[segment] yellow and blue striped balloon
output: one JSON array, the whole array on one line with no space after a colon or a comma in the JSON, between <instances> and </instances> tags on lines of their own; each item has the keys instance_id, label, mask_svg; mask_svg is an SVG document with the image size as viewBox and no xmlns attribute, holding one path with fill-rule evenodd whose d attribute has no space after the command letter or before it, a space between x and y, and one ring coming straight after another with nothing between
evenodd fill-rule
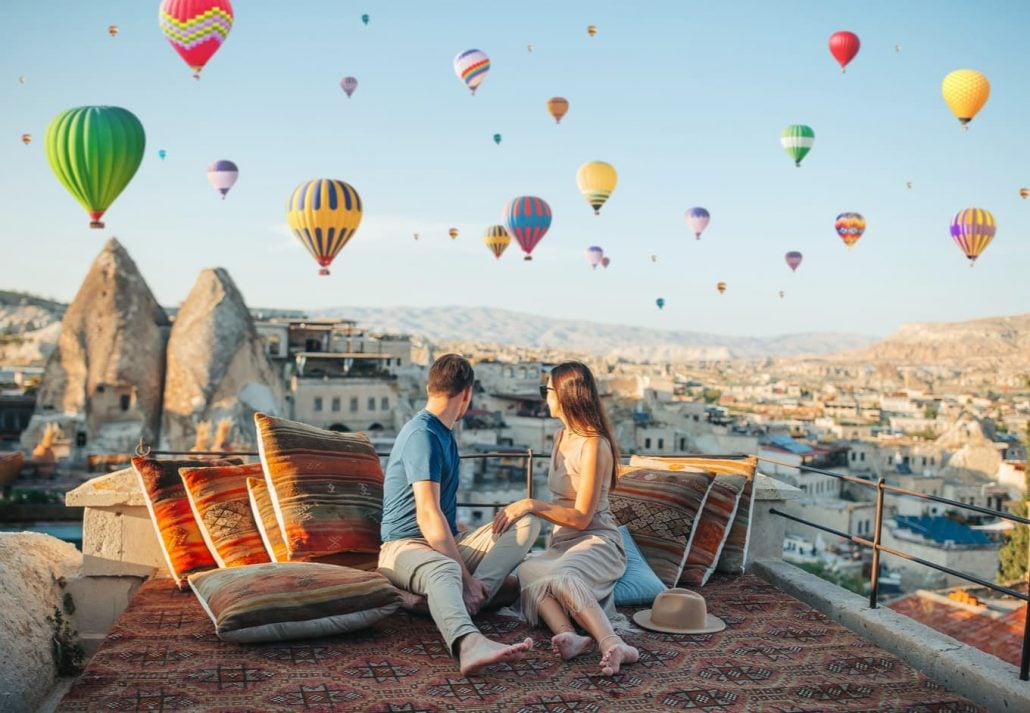
<instances>
[{"instance_id":1,"label":"yellow and blue striped balloon","mask_svg":"<svg viewBox=\"0 0 1030 713\"><path fill-rule=\"evenodd\" d=\"M288 200L286 208L288 225L301 243L305 246L321 267L319 275L330 275L328 267L340 251L354 235L362 219L362 202L355 189L343 181L332 179L316 179L302 183L295 188Z\"/></svg>"},{"instance_id":2,"label":"yellow and blue striped balloon","mask_svg":"<svg viewBox=\"0 0 1030 713\"><path fill-rule=\"evenodd\" d=\"M601 206L609 199L617 184L617 173L614 167L606 162L598 161L591 161L581 166L577 173L577 181L579 189L593 209L595 214L599 215Z\"/></svg>"}]
</instances>

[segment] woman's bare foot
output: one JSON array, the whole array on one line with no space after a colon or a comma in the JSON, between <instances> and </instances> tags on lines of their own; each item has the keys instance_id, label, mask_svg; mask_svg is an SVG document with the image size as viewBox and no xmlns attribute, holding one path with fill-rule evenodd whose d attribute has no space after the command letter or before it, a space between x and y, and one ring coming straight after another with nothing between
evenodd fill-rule
<instances>
[{"instance_id":1,"label":"woman's bare foot","mask_svg":"<svg viewBox=\"0 0 1030 713\"><path fill-rule=\"evenodd\" d=\"M506 661L514 661L522 658L533 648L533 642L531 638L527 638L520 642L508 645L493 641L478 633L466 635L459 644L459 662L462 675L467 676L490 664Z\"/></svg>"},{"instance_id":2,"label":"woman's bare foot","mask_svg":"<svg viewBox=\"0 0 1030 713\"><path fill-rule=\"evenodd\" d=\"M415 613L424 615L429 614L429 609L425 596L420 595L404 590L399 590L401 597L401 607L406 610Z\"/></svg>"},{"instance_id":3,"label":"woman's bare foot","mask_svg":"<svg viewBox=\"0 0 1030 713\"><path fill-rule=\"evenodd\" d=\"M569 660L588 652L594 648L594 640L588 636L581 636L573 631L557 633L551 640L551 647L554 652L559 655L565 660Z\"/></svg>"},{"instance_id":4,"label":"woman's bare foot","mask_svg":"<svg viewBox=\"0 0 1030 713\"><path fill-rule=\"evenodd\" d=\"M634 647L627 644L619 638L613 637L618 639L612 646L605 651L600 661L601 673L604 676L612 676L618 673L622 664L631 664L637 662L639 658L639 651Z\"/></svg>"}]
</instances>

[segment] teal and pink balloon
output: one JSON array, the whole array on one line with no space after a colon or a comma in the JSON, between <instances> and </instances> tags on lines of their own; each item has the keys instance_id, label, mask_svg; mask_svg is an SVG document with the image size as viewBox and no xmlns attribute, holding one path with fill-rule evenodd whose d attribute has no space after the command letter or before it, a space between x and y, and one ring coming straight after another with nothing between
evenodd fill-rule
<instances>
[{"instance_id":1,"label":"teal and pink balloon","mask_svg":"<svg viewBox=\"0 0 1030 713\"><path fill-rule=\"evenodd\" d=\"M800 167L802 159L808 154L814 144L815 132L807 125L788 125L781 133L781 145L788 154L795 162L796 166Z\"/></svg>"},{"instance_id":2,"label":"teal and pink balloon","mask_svg":"<svg viewBox=\"0 0 1030 713\"><path fill-rule=\"evenodd\" d=\"M142 125L136 116L124 108L111 106L83 106L61 112L49 124L45 137L45 150L51 167L58 179L87 212L91 219L90 227L96 229L105 228L100 218L133 178L142 160L145 148L145 133Z\"/></svg>"},{"instance_id":3,"label":"teal and pink balloon","mask_svg":"<svg viewBox=\"0 0 1030 713\"><path fill-rule=\"evenodd\" d=\"M588 264L595 270L598 265L602 263L604 256L604 252L602 248L598 246L590 246L586 251L586 259Z\"/></svg>"},{"instance_id":4,"label":"teal and pink balloon","mask_svg":"<svg viewBox=\"0 0 1030 713\"><path fill-rule=\"evenodd\" d=\"M490 69L490 61L488 56L479 49L470 49L458 54L453 61L454 70L459 79L468 87L473 95L486 76Z\"/></svg>"},{"instance_id":5,"label":"teal and pink balloon","mask_svg":"<svg viewBox=\"0 0 1030 713\"><path fill-rule=\"evenodd\" d=\"M699 241L702 233L708 225L710 220L710 214L704 207L693 207L685 212L685 220L689 228L695 235Z\"/></svg>"},{"instance_id":6,"label":"teal and pink balloon","mask_svg":"<svg viewBox=\"0 0 1030 713\"><path fill-rule=\"evenodd\" d=\"M552 212L550 207L543 199L533 196L518 196L510 201L502 211L502 222L511 237L516 240L525 254L524 260L532 260L531 253L547 232L552 222Z\"/></svg>"},{"instance_id":7,"label":"teal and pink balloon","mask_svg":"<svg viewBox=\"0 0 1030 713\"><path fill-rule=\"evenodd\" d=\"M996 231L996 224L993 215L987 210L980 208L967 208L957 213L951 224L951 234L954 241L970 261L971 268L982 252L994 238Z\"/></svg>"},{"instance_id":8,"label":"teal and pink balloon","mask_svg":"<svg viewBox=\"0 0 1030 713\"><path fill-rule=\"evenodd\" d=\"M207 170L207 176L209 181L214 188L219 191L224 201L228 192L233 186L237 180L239 171L235 163L228 160L220 160L211 164Z\"/></svg>"},{"instance_id":9,"label":"teal and pink balloon","mask_svg":"<svg viewBox=\"0 0 1030 713\"><path fill-rule=\"evenodd\" d=\"M655 302L657 306L660 310L664 308L665 304L665 299L660 297L655 300Z\"/></svg>"},{"instance_id":10,"label":"teal and pink balloon","mask_svg":"<svg viewBox=\"0 0 1030 713\"><path fill-rule=\"evenodd\" d=\"M158 150L158 155L161 160L165 159L167 155L167 151L165 149L162 149Z\"/></svg>"},{"instance_id":11,"label":"teal and pink balloon","mask_svg":"<svg viewBox=\"0 0 1030 713\"><path fill-rule=\"evenodd\" d=\"M352 76L346 76L341 80L340 85L342 89L350 99L358 85L358 80Z\"/></svg>"},{"instance_id":12,"label":"teal and pink balloon","mask_svg":"<svg viewBox=\"0 0 1030 713\"><path fill-rule=\"evenodd\" d=\"M796 271L797 267L801 264L803 257L802 253L798 251L790 251L785 254L785 260L792 271Z\"/></svg>"},{"instance_id":13,"label":"teal and pink balloon","mask_svg":"<svg viewBox=\"0 0 1030 713\"><path fill-rule=\"evenodd\" d=\"M370 19L370 15L368 14L363 14L361 17L362 22L366 27L369 23Z\"/></svg>"},{"instance_id":14,"label":"teal and pink balloon","mask_svg":"<svg viewBox=\"0 0 1030 713\"><path fill-rule=\"evenodd\" d=\"M498 133L497 133L493 135L493 141L498 145L501 143L502 139L502 135Z\"/></svg>"}]
</instances>

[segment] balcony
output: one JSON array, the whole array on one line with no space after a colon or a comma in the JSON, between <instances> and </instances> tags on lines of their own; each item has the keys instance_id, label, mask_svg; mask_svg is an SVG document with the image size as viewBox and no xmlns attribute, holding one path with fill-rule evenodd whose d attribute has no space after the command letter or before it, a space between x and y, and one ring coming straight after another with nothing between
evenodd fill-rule
<instances>
[{"instance_id":1,"label":"balcony","mask_svg":"<svg viewBox=\"0 0 1030 713\"><path fill-rule=\"evenodd\" d=\"M85 507L82 577L68 585L77 602L76 624L93 656L85 672L74 684L58 710L219 710L234 709L289 710L299 706L328 710L618 711L701 708L720 710L1030 710L1030 685L1019 679L1019 669L886 608L870 608L870 602L780 560L785 522L783 504L802 495L796 488L760 474L756 476L746 575L717 576L702 590L711 612L728 622L725 633L690 636L637 631L625 637L642 651L641 661L610 678L597 675L596 654L565 662L550 653L547 633L493 611L476 618L485 634L507 642L528 634L537 640L533 652L522 661L494 666L470 678L461 677L430 620L401 611L360 633L310 640L247 646L219 642L193 594L179 594L162 575L166 568L143 501L130 470L97 477L67 495L67 504ZM533 485L532 454L524 471L528 489ZM471 457L511 459L514 455L485 453Z\"/></svg>"}]
</instances>

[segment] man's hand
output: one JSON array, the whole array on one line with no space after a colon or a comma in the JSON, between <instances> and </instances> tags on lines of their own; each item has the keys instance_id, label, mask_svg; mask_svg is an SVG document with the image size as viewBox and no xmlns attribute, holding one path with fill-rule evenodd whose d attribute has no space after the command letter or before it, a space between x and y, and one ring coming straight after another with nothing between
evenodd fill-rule
<instances>
[{"instance_id":1,"label":"man's hand","mask_svg":"<svg viewBox=\"0 0 1030 713\"><path fill-rule=\"evenodd\" d=\"M485 583L471 575L463 578L463 600L470 615L474 616L490 596L490 591Z\"/></svg>"}]
</instances>

